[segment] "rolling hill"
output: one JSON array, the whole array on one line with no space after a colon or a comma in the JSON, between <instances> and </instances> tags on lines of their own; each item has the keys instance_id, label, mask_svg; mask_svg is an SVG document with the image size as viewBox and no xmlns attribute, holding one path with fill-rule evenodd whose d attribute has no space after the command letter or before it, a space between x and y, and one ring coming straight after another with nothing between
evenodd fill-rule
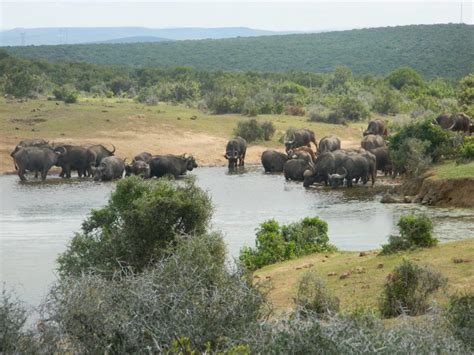
<instances>
[{"instance_id":1,"label":"rolling hill","mask_svg":"<svg viewBox=\"0 0 474 355\"><path fill-rule=\"evenodd\" d=\"M428 78L438 76L459 78L474 71L474 26L459 24L444 24L442 25L419 25L364 29L313 34L299 34L210 40L176 41L149 43L71 45L12 47L7 50L20 57L58 61L87 62L101 64L117 64L143 67L191 66L208 70L277 72L293 70L320 72L329 72L339 65L349 66L355 74L385 74L398 67L411 66Z\"/></svg>"}]
</instances>

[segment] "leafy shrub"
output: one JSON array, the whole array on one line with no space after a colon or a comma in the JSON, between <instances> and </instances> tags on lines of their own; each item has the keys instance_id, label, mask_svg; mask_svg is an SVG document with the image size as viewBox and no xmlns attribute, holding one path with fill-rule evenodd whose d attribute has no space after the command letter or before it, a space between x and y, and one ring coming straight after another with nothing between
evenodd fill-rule
<instances>
[{"instance_id":1,"label":"leafy shrub","mask_svg":"<svg viewBox=\"0 0 474 355\"><path fill-rule=\"evenodd\" d=\"M446 310L446 315L450 328L455 336L472 349L474 349L474 337L472 336L474 333L474 293L469 291L461 294L452 295L449 300L449 304Z\"/></svg>"},{"instance_id":2,"label":"leafy shrub","mask_svg":"<svg viewBox=\"0 0 474 355\"><path fill-rule=\"evenodd\" d=\"M90 269L110 276L116 271L124 268L138 272L142 271L150 263L167 254L178 236L182 234L200 234L206 231L212 212L211 201L206 193L189 181L179 185L164 179L144 181L138 178L133 177L119 181L107 204L104 208L92 211L91 215L83 222L82 232L75 235L67 249L58 259L59 270L62 275L79 274Z\"/></svg>"},{"instance_id":3,"label":"leafy shrub","mask_svg":"<svg viewBox=\"0 0 474 355\"><path fill-rule=\"evenodd\" d=\"M427 152L429 145L428 141L422 141L415 138L406 138L397 148L389 145L389 153L395 172L402 173L407 173L409 176L418 177L425 173L429 168L432 162L431 158Z\"/></svg>"},{"instance_id":4,"label":"leafy shrub","mask_svg":"<svg viewBox=\"0 0 474 355\"><path fill-rule=\"evenodd\" d=\"M390 317L397 316L401 314L414 315L425 314L429 307L429 296L447 283L447 279L443 275L427 266L419 266L405 259L401 264L396 267L393 272L387 276L387 280L384 286L384 290L379 305L381 313L384 317Z\"/></svg>"},{"instance_id":5,"label":"leafy shrub","mask_svg":"<svg viewBox=\"0 0 474 355\"><path fill-rule=\"evenodd\" d=\"M64 101L66 103L76 103L78 98L78 97L77 93L73 90L64 86L53 90L53 95L55 96L56 100Z\"/></svg>"},{"instance_id":6,"label":"leafy shrub","mask_svg":"<svg viewBox=\"0 0 474 355\"><path fill-rule=\"evenodd\" d=\"M378 93L375 97L374 102L372 106L374 111L383 114L397 114L400 110L400 103L401 99L395 90L385 89Z\"/></svg>"},{"instance_id":7,"label":"leafy shrub","mask_svg":"<svg viewBox=\"0 0 474 355\"><path fill-rule=\"evenodd\" d=\"M457 161L459 162L457 163L468 162L474 159L474 136L469 136L471 137L465 136L467 137L464 137L463 141L459 147L458 157Z\"/></svg>"},{"instance_id":8,"label":"leafy shrub","mask_svg":"<svg viewBox=\"0 0 474 355\"><path fill-rule=\"evenodd\" d=\"M463 78L460 82L460 87L458 95L459 102L463 105L468 106L474 104L474 74L472 73Z\"/></svg>"},{"instance_id":9,"label":"leafy shrub","mask_svg":"<svg viewBox=\"0 0 474 355\"><path fill-rule=\"evenodd\" d=\"M438 242L438 240L432 236L433 227L432 222L428 217L423 215L419 216L411 215L404 215L406 216L401 216L397 224L400 229L401 236L390 236L388 244L382 246L382 250L381 255L385 255L397 252L402 250L406 250L419 247L430 247L435 246Z\"/></svg>"},{"instance_id":10,"label":"leafy shrub","mask_svg":"<svg viewBox=\"0 0 474 355\"><path fill-rule=\"evenodd\" d=\"M336 124L347 124L347 119L341 115L340 115L336 112L329 112L325 111L319 112L312 111L310 114L310 121L315 122L327 123Z\"/></svg>"},{"instance_id":11,"label":"leafy shrub","mask_svg":"<svg viewBox=\"0 0 474 355\"><path fill-rule=\"evenodd\" d=\"M2 292L0 297L0 353L5 354L16 353L18 350L17 346L19 345L22 334L22 329L27 319L27 313L22 303L16 299L13 295L2 288Z\"/></svg>"},{"instance_id":12,"label":"leafy shrub","mask_svg":"<svg viewBox=\"0 0 474 355\"><path fill-rule=\"evenodd\" d=\"M338 117L343 117L350 121L358 121L367 119L370 117L370 113L369 109L365 103L360 100L356 98L346 96L339 101L335 111Z\"/></svg>"},{"instance_id":13,"label":"leafy shrub","mask_svg":"<svg viewBox=\"0 0 474 355\"><path fill-rule=\"evenodd\" d=\"M287 225L280 226L276 220L269 220L262 223L256 234L256 249L245 247L241 250L239 259L247 269L254 270L263 266L304 255L317 252L325 252L334 251L337 249L329 243L329 239L327 235L327 223L316 217L312 218L308 217L301 221Z\"/></svg>"},{"instance_id":14,"label":"leafy shrub","mask_svg":"<svg viewBox=\"0 0 474 355\"><path fill-rule=\"evenodd\" d=\"M402 67L397 69L396 69L390 73L387 77L387 79L391 86L399 90L405 86L423 86L423 79L419 73L415 69L408 67Z\"/></svg>"},{"instance_id":15,"label":"leafy shrub","mask_svg":"<svg viewBox=\"0 0 474 355\"><path fill-rule=\"evenodd\" d=\"M227 339L239 339L269 314L263 295L248 282L241 270L228 268L225 264L225 247L221 236L216 234L179 238L173 254L157 262L139 274L118 274L111 280L96 274L86 274L62 278L49 294L44 315L48 320L46 326L55 327L75 353L102 353L107 351L111 353L161 353L177 339L187 337L190 347L203 351L208 347L217 351L226 344Z\"/></svg>"},{"instance_id":16,"label":"leafy shrub","mask_svg":"<svg viewBox=\"0 0 474 355\"><path fill-rule=\"evenodd\" d=\"M295 300L298 309L304 313L312 313L321 316L329 314L336 314L339 310L339 299L329 293L322 279L313 271L307 271L299 282L297 296Z\"/></svg>"},{"instance_id":17,"label":"leafy shrub","mask_svg":"<svg viewBox=\"0 0 474 355\"><path fill-rule=\"evenodd\" d=\"M42 81L45 79L41 77L30 72L27 65L23 64L15 68L9 72L4 74L1 78L3 83L3 91L7 94L13 95L18 98L26 98L35 97L35 95L39 90Z\"/></svg>"},{"instance_id":18,"label":"leafy shrub","mask_svg":"<svg viewBox=\"0 0 474 355\"><path fill-rule=\"evenodd\" d=\"M259 122L255 119L250 119L244 120L238 122L236 129L234 130L234 134L243 138L248 142L252 142L260 140L264 140L267 141L271 139L275 131L275 128L272 122L268 121L263 122Z\"/></svg>"}]
</instances>

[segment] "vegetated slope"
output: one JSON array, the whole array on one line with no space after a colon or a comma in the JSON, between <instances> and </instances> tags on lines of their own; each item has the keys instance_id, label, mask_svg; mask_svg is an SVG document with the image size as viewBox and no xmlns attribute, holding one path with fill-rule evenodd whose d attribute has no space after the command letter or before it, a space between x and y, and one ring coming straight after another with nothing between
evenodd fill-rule
<instances>
[{"instance_id":1,"label":"vegetated slope","mask_svg":"<svg viewBox=\"0 0 474 355\"><path fill-rule=\"evenodd\" d=\"M411 66L427 77L443 76L448 77L461 77L474 70L474 25L448 24L445 25L419 25L366 29L312 34L303 34L210 40L150 43L77 45L13 47L8 49L13 53L28 58L40 58L52 61L83 61L104 64L122 64L136 66L192 66L209 70L257 71L279 71L298 70L318 72L327 72L339 65L346 65L356 74L385 74L400 66Z\"/></svg>"}]
</instances>

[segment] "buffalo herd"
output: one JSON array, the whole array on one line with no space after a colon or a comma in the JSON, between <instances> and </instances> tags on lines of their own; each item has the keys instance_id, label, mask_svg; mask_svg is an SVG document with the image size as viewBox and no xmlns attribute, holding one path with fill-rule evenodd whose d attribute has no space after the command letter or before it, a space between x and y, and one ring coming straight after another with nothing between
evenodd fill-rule
<instances>
[{"instance_id":1,"label":"buffalo herd","mask_svg":"<svg viewBox=\"0 0 474 355\"><path fill-rule=\"evenodd\" d=\"M176 177L183 175L197 167L197 163L192 156L185 155L153 155L147 152L140 153L127 165L124 160L115 156L115 146L110 150L100 144L87 147L72 145L51 143L42 139L21 140L10 155L13 159L15 168L21 180L26 180L25 171L34 172L36 179L41 173L41 179L45 180L49 170L54 166L61 167L60 177L71 178L71 171L77 171L78 177L92 177L97 181L108 181L121 178L125 171L125 176L136 175L146 178L161 177L168 174Z\"/></svg>"},{"instance_id":2,"label":"buffalo herd","mask_svg":"<svg viewBox=\"0 0 474 355\"><path fill-rule=\"evenodd\" d=\"M382 120L374 120L369 122L367 129L363 133L360 148L342 149L340 139L334 136L325 136L317 143L315 133L308 129L293 130L288 138L284 143L285 151L265 150L261 156L261 162L266 173L283 173L285 180L302 181L304 186L308 187L316 183L323 183L334 188L345 185L349 188L360 181L364 184L370 181L373 187L379 170L386 175L395 175L389 153L386 139L388 132L386 123ZM198 167L195 158L190 155L153 155L147 152L143 152L135 156L129 165L115 155L115 146L111 150L100 144L87 147L75 145L49 143L42 139L21 140L10 155L13 159L15 168L21 180L26 180L25 171L34 172L36 179L41 173L41 179L45 180L48 172L54 165L61 168L60 177L71 178L71 171L76 171L79 177L92 177L98 181L106 181L132 175L140 176L144 178L161 177L167 175L178 177ZM431 122L447 130L460 131L469 136L473 131L473 126L468 116L463 113L441 115ZM247 142L241 137L236 137L228 141L224 156L228 161L228 167L230 171L244 166L247 147Z\"/></svg>"}]
</instances>

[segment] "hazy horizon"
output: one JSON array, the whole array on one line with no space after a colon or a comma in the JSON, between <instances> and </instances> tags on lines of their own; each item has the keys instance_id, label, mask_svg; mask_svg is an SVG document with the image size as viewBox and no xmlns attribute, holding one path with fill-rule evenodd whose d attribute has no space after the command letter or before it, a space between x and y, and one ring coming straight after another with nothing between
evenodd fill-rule
<instances>
[{"instance_id":1,"label":"hazy horizon","mask_svg":"<svg viewBox=\"0 0 474 355\"><path fill-rule=\"evenodd\" d=\"M261 30L306 32L424 24L462 23L472 24L472 3L464 1L461 21L461 1L433 1L429 2L415 1L355 1L337 2L321 1L303 2L273 1L226 1L214 2L192 1L162 1L146 2L129 0L120 2L105 0L94 2L85 0L47 1L35 0L3 1L0 5L0 30L4 31L19 28L31 29L38 28L74 28L143 27L153 29L244 27Z\"/></svg>"}]
</instances>

